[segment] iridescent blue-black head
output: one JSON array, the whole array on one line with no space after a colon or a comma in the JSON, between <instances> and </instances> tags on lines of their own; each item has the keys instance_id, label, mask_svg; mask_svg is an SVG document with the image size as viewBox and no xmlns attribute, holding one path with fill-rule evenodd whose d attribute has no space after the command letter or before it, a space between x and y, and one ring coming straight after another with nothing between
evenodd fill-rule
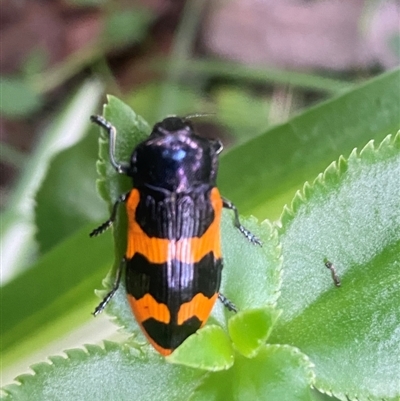
<instances>
[{"instance_id":1,"label":"iridescent blue-black head","mask_svg":"<svg viewBox=\"0 0 400 401\"><path fill-rule=\"evenodd\" d=\"M133 178L134 186L138 188L143 187L158 188L178 193L188 192L197 187L215 186L218 164L218 155L222 149L222 144L218 141L209 140L196 134L190 121L184 118L174 117L169 117L154 125L152 132L148 138L137 146L132 154L128 174Z\"/></svg>"}]
</instances>

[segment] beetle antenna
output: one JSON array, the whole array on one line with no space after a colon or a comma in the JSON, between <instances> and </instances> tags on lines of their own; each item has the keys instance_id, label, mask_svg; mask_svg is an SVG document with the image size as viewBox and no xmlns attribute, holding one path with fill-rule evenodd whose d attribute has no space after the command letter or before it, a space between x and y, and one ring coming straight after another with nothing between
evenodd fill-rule
<instances>
[{"instance_id":1,"label":"beetle antenna","mask_svg":"<svg viewBox=\"0 0 400 401\"><path fill-rule=\"evenodd\" d=\"M190 119L203 117L212 116L216 114L217 113L206 112L208 113L198 113L190 114L182 118L185 120L190 120Z\"/></svg>"}]
</instances>

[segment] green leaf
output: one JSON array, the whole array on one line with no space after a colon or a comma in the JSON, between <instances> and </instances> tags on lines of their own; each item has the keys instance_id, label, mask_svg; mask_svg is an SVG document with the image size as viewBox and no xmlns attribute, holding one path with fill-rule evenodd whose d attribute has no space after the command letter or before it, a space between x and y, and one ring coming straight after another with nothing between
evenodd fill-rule
<instances>
[{"instance_id":1,"label":"green leaf","mask_svg":"<svg viewBox=\"0 0 400 401\"><path fill-rule=\"evenodd\" d=\"M112 254L110 236L106 234L97 239L90 239L88 234L92 226L87 226L50 251L28 270L9 283L2 287L1 350L3 366L27 352L48 344L50 339L64 334L90 318L97 301L93 293L94 283L99 282L105 271L111 264Z\"/></svg>"},{"instance_id":2,"label":"green leaf","mask_svg":"<svg viewBox=\"0 0 400 401\"><path fill-rule=\"evenodd\" d=\"M25 117L30 115L39 109L42 105L42 97L37 93L23 80L18 78L4 77L0 77L1 96L2 100L0 103L0 111L5 117L14 118Z\"/></svg>"},{"instance_id":3,"label":"green leaf","mask_svg":"<svg viewBox=\"0 0 400 401\"><path fill-rule=\"evenodd\" d=\"M252 309L237 313L237 314L230 319L228 324L229 334L236 350L246 357L251 357L255 355L259 349L266 341L270 334L275 323L280 315L280 311L270 307L263 307L265 308Z\"/></svg>"},{"instance_id":4,"label":"green leaf","mask_svg":"<svg viewBox=\"0 0 400 401\"><path fill-rule=\"evenodd\" d=\"M315 364L316 388L332 393L340 399L377 400L397 400L400 395L400 279L400 133L393 138L387 137L377 149L370 143L358 154L354 150L348 160L341 158L338 164L333 164L311 185L305 185L303 192L296 195L291 208L283 213L281 238L284 263L283 283L278 304L283 313L271 337L272 342L293 344L306 353ZM333 263L342 281L341 288L335 287L324 264L325 258Z\"/></svg>"},{"instance_id":5,"label":"green leaf","mask_svg":"<svg viewBox=\"0 0 400 401\"><path fill-rule=\"evenodd\" d=\"M9 401L13 400L24 401L38 400L43 401L66 400L82 401L87 400L107 401L114 400L128 400L133 399L143 401L186 401L204 373L198 370L167 364L163 358L153 352L142 354L137 349L130 347L122 347L116 343L105 342L104 349L95 345L88 345L83 349L76 349L65 351L66 356L56 356L50 357L51 364L45 363L37 364L31 367L35 374L19 376L16 380L18 384L9 385L3 389L9 394L3 399Z\"/></svg>"},{"instance_id":6,"label":"green leaf","mask_svg":"<svg viewBox=\"0 0 400 401\"><path fill-rule=\"evenodd\" d=\"M353 83L351 82L319 75L295 71L289 71L286 69L276 69L268 68L264 65L260 66L249 65L229 60L215 59L200 57L196 59L192 56L181 61L181 67L183 71L189 72L198 78L209 79L215 79L223 81L230 80L234 80L241 84L245 83L265 85L266 84L296 87L308 89L315 91L337 93L347 90L353 87ZM157 65L162 72L165 68L165 63L158 62Z\"/></svg>"},{"instance_id":7,"label":"green leaf","mask_svg":"<svg viewBox=\"0 0 400 401\"><path fill-rule=\"evenodd\" d=\"M36 194L42 183L52 158L61 151L79 142L85 135L89 121L87 117L95 108L102 92L102 86L96 81L91 80L84 83L60 113L42 135L33 154L27 162L16 186L11 195L5 212L1 214L1 240L2 270L3 280L11 276L17 269L31 264L35 261L36 253L36 244L34 240L35 227L33 223L35 206L34 199Z\"/></svg>"},{"instance_id":8,"label":"green leaf","mask_svg":"<svg viewBox=\"0 0 400 401\"><path fill-rule=\"evenodd\" d=\"M239 310L249 309L271 305L275 305L278 298L281 282L281 262L280 246L276 230L267 220L259 224L254 217L241 218L241 223L261 240L262 246L255 245L246 240L233 224L233 212L224 209L221 227L222 247L224 258L223 280L221 286L221 292L236 304ZM219 316L218 311L227 309L221 306L215 312L215 317ZM225 320L220 318L221 324Z\"/></svg>"},{"instance_id":9,"label":"green leaf","mask_svg":"<svg viewBox=\"0 0 400 401\"><path fill-rule=\"evenodd\" d=\"M249 359L242 356L237 356L234 366L230 370L207 374L200 385L189 399L191 401L223 401L227 400L246 401L252 400L263 401L280 401L284 400L297 401L308 401L312 400L310 387L314 378L312 370L312 365L306 356L293 347L282 345L264 345L255 358Z\"/></svg>"},{"instance_id":10,"label":"green leaf","mask_svg":"<svg viewBox=\"0 0 400 401\"><path fill-rule=\"evenodd\" d=\"M315 401L336 401L339 399L328 393L322 393L313 388L312 395L312 399Z\"/></svg>"},{"instance_id":11,"label":"green leaf","mask_svg":"<svg viewBox=\"0 0 400 401\"><path fill-rule=\"evenodd\" d=\"M50 163L49 170L36 196L36 208L35 219L37 230L36 238L43 253L84 226L92 221L93 227L107 215L106 206L97 193L95 184L97 176L95 165L98 154L98 131L94 125L84 139L74 146L62 152Z\"/></svg>"},{"instance_id":12,"label":"green leaf","mask_svg":"<svg viewBox=\"0 0 400 401\"><path fill-rule=\"evenodd\" d=\"M283 204L290 201L295 191L307 180L312 179L330 163L342 154L349 154L354 147L362 146L372 139L381 141L385 136L399 129L400 101L400 93L398 89L400 80L400 68L371 80L351 91L313 107L282 125L271 129L264 134L228 152L222 157L218 181L221 193L235 201L241 213L252 213L259 217L278 217Z\"/></svg>"},{"instance_id":13,"label":"green leaf","mask_svg":"<svg viewBox=\"0 0 400 401\"><path fill-rule=\"evenodd\" d=\"M135 146L149 135L150 131L148 124L127 105L116 97L109 95L107 97L108 102L104 107L104 117L117 129L117 134L115 156L117 161L128 162ZM116 173L109 159L109 140L108 135L104 129L100 129L99 150L98 172L100 177L98 184L98 188L100 195L111 205L123 193L130 189L132 185L131 180L124 176Z\"/></svg>"},{"instance_id":14,"label":"green leaf","mask_svg":"<svg viewBox=\"0 0 400 401\"><path fill-rule=\"evenodd\" d=\"M128 106L124 102L113 96L107 95L108 102L104 107L104 117L116 128L117 132L115 155L116 160L125 162L129 161L132 152L136 145L148 136L150 129L147 123ZM114 203L120 195L127 192L131 189L132 185L131 179L123 175L117 173L109 160L109 141L108 134L102 129L100 129L99 150L99 160L97 163L97 169L100 177L97 182L97 186L99 193L108 204L110 212ZM114 265L112 271L116 271L125 252L126 245L127 241L126 236L127 231L125 211L121 206L118 211L117 219L113 225L114 233L115 255ZM105 220L110 216L106 216Z\"/></svg>"},{"instance_id":15,"label":"green leaf","mask_svg":"<svg viewBox=\"0 0 400 401\"><path fill-rule=\"evenodd\" d=\"M228 369L234 364L234 352L232 348L231 343L226 333L221 327L214 325L208 325L203 329L198 331L183 342L171 355L166 358L168 362L185 365L186 366L205 370L216 371Z\"/></svg>"}]
</instances>

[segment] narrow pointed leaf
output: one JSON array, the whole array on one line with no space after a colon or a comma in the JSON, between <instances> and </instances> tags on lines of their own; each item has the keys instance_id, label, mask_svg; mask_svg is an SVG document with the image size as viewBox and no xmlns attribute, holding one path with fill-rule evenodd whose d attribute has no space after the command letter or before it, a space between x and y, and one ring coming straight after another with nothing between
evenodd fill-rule
<instances>
[{"instance_id":1,"label":"narrow pointed leaf","mask_svg":"<svg viewBox=\"0 0 400 401\"><path fill-rule=\"evenodd\" d=\"M234 352L229 338L225 332L221 327L214 325L210 325L198 331L183 342L171 355L166 358L168 362L180 364L191 367L205 370L216 371L228 369L234 364Z\"/></svg>"},{"instance_id":2,"label":"narrow pointed leaf","mask_svg":"<svg viewBox=\"0 0 400 401\"><path fill-rule=\"evenodd\" d=\"M265 343L269 336L275 323L281 312L271 307L265 307L261 308L246 310L235 315L228 321L229 334L236 350L246 357L251 357L255 355L260 348Z\"/></svg>"},{"instance_id":3,"label":"narrow pointed leaf","mask_svg":"<svg viewBox=\"0 0 400 401\"><path fill-rule=\"evenodd\" d=\"M372 139L380 141L387 135L396 131L399 127L400 105L400 68L376 77L348 92L312 107L284 124L273 128L243 145L229 151L222 158L218 184L225 196L234 200L243 214L251 213L261 218L278 218L284 203L289 202L296 190L307 180L312 179L332 161L337 159L342 154L349 154L354 147L360 147Z\"/></svg>"}]
</instances>

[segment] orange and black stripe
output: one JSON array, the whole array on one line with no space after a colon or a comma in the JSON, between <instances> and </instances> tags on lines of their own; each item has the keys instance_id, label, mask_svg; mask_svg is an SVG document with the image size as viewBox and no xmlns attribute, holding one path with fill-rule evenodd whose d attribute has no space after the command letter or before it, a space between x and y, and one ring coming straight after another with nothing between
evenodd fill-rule
<instances>
[{"instance_id":1,"label":"orange and black stripe","mask_svg":"<svg viewBox=\"0 0 400 401\"><path fill-rule=\"evenodd\" d=\"M190 335L197 331L206 321L218 296L221 278L222 262L220 240L220 224L222 200L216 187L209 190L180 195L172 203L167 196L150 191L132 190L126 202L128 221L128 243L126 255L127 262L126 271L126 286L129 303L136 318L150 342L161 354L168 355ZM198 217L188 219L188 216Z\"/></svg>"}]
</instances>

